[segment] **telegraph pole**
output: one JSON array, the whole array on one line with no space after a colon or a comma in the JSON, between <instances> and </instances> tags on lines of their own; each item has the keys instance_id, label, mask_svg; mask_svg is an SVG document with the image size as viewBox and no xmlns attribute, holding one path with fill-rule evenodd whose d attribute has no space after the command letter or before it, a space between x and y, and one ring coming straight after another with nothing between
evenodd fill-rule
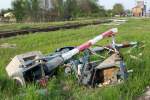
<instances>
[{"instance_id":1,"label":"telegraph pole","mask_svg":"<svg viewBox=\"0 0 150 100\"><path fill-rule=\"evenodd\" d=\"M144 12L146 18L147 15L147 1L144 1Z\"/></svg>"},{"instance_id":2,"label":"telegraph pole","mask_svg":"<svg viewBox=\"0 0 150 100\"><path fill-rule=\"evenodd\" d=\"M149 18L150 16L150 7L149 9Z\"/></svg>"}]
</instances>

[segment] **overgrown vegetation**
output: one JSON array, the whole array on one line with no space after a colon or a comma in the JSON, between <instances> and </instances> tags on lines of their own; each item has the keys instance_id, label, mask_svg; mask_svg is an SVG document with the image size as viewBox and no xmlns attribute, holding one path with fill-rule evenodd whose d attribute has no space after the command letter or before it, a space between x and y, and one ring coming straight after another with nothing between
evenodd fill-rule
<instances>
[{"instance_id":1,"label":"overgrown vegetation","mask_svg":"<svg viewBox=\"0 0 150 100\"><path fill-rule=\"evenodd\" d=\"M25 29L38 28L46 28L52 26L67 25L72 24L85 23L89 23L97 21L106 20L108 20L106 18L102 18L98 19L91 18L87 19L89 18L81 18L83 19L78 18L78 19L70 21L63 21L53 22L49 22L35 23L16 23L8 24L10 23L0 24L0 31L6 31L21 30Z\"/></svg>"},{"instance_id":2,"label":"overgrown vegetation","mask_svg":"<svg viewBox=\"0 0 150 100\"><path fill-rule=\"evenodd\" d=\"M1 57L0 64L0 99L17 100L41 100L45 99L52 100L65 100L67 99L84 100L129 100L134 99L141 94L147 85L149 85L150 79L149 57L150 55L150 45L148 45L150 42L149 38L150 28L149 30L150 23L150 19L141 19L137 20L133 19L122 25L118 26L108 26L100 25L83 27L79 29L60 30L60 31L51 32L27 35L14 37L0 40L0 44L4 43L17 44L17 48L13 49L6 49L0 48L0 59ZM7 75L5 69L6 65L10 62L11 58L18 54L24 53L29 51L38 50L42 51L45 54L49 53L53 51L57 48L65 46L76 46L88 40L102 32L103 32L112 27L119 27L119 33L116 37L117 42L128 41L145 41L145 49L136 49L132 51L133 56L140 52L144 55L139 59L143 60L134 60L129 57L131 55L125 55L126 64L128 69L133 69L134 71L129 77L127 81L122 84L115 86L109 86L101 88L97 88L93 89L78 85L74 77L68 76L63 75L63 72L55 78L53 78L49 81L48 88L49 92L48 96L38 95L35 91L40 88L34 84L30 84L26 87L19 88L15 85L9 79L8 81ZM106 39L99 42L100 45L104 44L108 44L110 39ZM68 89L64 89L65 86Z\"/></svg>"},{"instance_id":3,"label":"overgrown vegetation","mask_svg":"<svg viewBox=\"0 0 150 100\"><path fill-rule=\"evenodd\" d=\"M106 15L105 12L104 8L102 6L98 5L98 0L54 0L48 1L48 0L43 1L37 0L14 0L12 3L13 10L14 14L16 17L17 21L28 21L37 22L42 21L59 20L69 20L77 17L90 16L100 16L104 17ZM48 2L50 2L51 5L50 6Z\"/></svg>"},{"instance_id":4,"label":"overgrown vegetation","mask_svg":"<svg viewBox=\"0 0 150 100\"><path fill-rule=\"evenodd\" d=\"M92 18L99 17L112 17L116 15L124 16L132 13L126 11L126 14L122 4L115 4L113 8L113 9L106 10L101 4L99 1L100 0L13 0L12 3L12 8L8 9L2 9L0 12L1 22L42 22L57 21L72 20L81 17L94 17ZM3 16L7 13L7 17Z\"/></svg>"},{"instance_id":5,"label":"overgrown vegetation","mask_svg":"<svg viewBox=\"0 0 150 100\"><path fill-rule=\"evenodd\" d=\"M113 14L117 15L121 15L119 16L124 15L125 11L124 13L124 8L122 4L118 3L114 5L113 8Z\"/></svg>"}]
</instances>

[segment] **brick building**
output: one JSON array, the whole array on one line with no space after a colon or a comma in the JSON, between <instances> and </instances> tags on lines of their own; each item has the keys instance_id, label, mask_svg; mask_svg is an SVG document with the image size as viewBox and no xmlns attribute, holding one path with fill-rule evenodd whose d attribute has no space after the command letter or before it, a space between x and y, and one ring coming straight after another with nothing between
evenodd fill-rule
<instances>
[{"instance_id":1,"label":"brick building","mask_svg":"<svg viewBox=\"0 0 150 100\"><path fill-rule=\"evenodd\" d=\"M137 5L132 9L132 15L134 16L138 16L136 17L140 16L144 16L146 11L146 5L145 5L143 0L139 0L141 1L137 1Z\"/></svg>"}]
</instances>

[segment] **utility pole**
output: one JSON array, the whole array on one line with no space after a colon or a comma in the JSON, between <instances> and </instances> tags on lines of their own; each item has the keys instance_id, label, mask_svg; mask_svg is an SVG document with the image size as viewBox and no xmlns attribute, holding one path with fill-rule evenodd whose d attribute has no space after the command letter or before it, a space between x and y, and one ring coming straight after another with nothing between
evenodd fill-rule
<instances>
[{"instance_id":1,"label":"utility pole","mask_svg":"<svg viewBox=\"0 0 150 100\"><path fill-rule=\"evenodd\" d=\"M144 1L144 10L145 18L147 15L147 3L148 2Z\"/></svg>"},{"instance_id":2,"label":"utility pole","mask_svg":"<svg viewBox=\"0 0 150 100\"><path fill-rule=\"evenodd\" d=\"M150 7L149 9L149 18L150 16Z\"/></svg>"}]
</instances>

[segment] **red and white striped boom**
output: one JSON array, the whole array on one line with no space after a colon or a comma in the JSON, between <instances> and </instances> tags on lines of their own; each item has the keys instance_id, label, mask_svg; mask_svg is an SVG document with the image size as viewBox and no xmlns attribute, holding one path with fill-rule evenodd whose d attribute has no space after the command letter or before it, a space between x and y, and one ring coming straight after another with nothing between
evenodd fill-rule
<instances>
[{"instance_id":1,"label":"red and white striped boom","mask_svg":"<svg viewBox=\"0 0 150 100\"><path fill-rule=\"evenodd\" d=\"M114 35L116 35L114 34L118 32L118 29L117 28L113 28L105 32L90 40L84 43L72 50L63 54L62 55L63 59L66 60L70 59L71 57L86 49L90 47L99 41L106 37L108 37Z\"/></svg>"}]
</instances>

